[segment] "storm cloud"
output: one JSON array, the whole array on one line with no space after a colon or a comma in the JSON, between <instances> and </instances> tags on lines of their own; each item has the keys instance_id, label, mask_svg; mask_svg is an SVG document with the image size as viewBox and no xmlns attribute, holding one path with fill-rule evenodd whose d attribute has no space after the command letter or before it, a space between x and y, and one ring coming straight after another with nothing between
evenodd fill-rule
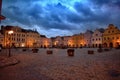
<instances>
[{"instance_id":1,"label":"storm cloud","mask_svg":"<svg viewBox=\"0 0 120 80\"><path fill-rule=\"evenodd\" d=\"M97 28L105 28L110 24L112 23L113 24L120 28L120 1L118 0L3 0L2 10L2 14L6 17L6 20L2 21L2 25L8 25L19 26L23 28L37 29L40 34L43 34L48 36L48 37L60 35L71 35L77 33L83 32L89 29L93 30Z\"/></svg>"}]
</instances>

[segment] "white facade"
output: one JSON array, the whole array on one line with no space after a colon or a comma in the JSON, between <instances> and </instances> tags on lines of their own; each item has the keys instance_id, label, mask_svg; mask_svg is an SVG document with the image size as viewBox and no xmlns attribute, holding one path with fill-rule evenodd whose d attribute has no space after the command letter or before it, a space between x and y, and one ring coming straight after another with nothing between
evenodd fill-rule
<instances>
[{"instance_id":1,"label":"white facade","mask_svg":"<svg viewBox=\"0 0 120 80\"><path fill-rule=\"evenodd\" d=\"M92 47L102 47L102 40L103 42L102 38L104 30L105 29L96 29L92 35L91 41L92 45Z\"/></svg>"}]
</instances>

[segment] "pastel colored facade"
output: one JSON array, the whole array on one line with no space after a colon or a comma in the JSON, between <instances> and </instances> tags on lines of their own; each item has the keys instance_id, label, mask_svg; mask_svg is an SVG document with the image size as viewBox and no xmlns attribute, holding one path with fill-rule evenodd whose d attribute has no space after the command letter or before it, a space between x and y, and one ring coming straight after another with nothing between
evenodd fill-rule
<instances>
[{"instance_id":1,"label":"pastel colored facade","mask_svg":"<svg viewBox=\"0 0 120 80\"><path fill-rule=\"evenodd\" d=\"M91 40L93 32L89 30L87 30L84 34L85 46L86 47L92 47L92 46Z\"/></svg>"},{"instance_id":2,"label":"pastel colored facade","mask_svg":"<svg viewBox=\"0 0 120 80\"><path fill-rule=\"evenodd\" d=\"M21 30L21 28L17 27L7 26L5 27L4 28L4 38L5 36L4 41L4 47L10 47L8 46L17 47L24 47L25 45L26 40L24 39L26 38L25 33L24 34ZM11 34L9 34L9 30L10 32L12 29L13 33Z\"/></svg>"},{"instance_id":3,"label":"pastel colored facade","mask_svg":"<svg viewBox=\"0 0 120 80\"><path fill-rule=\"evenodd\" d=\"M109 24L107 28L106 30L105 28L105 32L103 34L103 43L104 47L118 47L116 46L120 45L120 31L117 27L112 24Z\"/></svg>"},{"instance_id":4,"label":"pastel colored facade","mask_svg":"<svg viewBox=\"0 0 120 80\"><path fill-rule=\"evenodd\" d=\"M83 47L85 44L84 38L84 34L82 33L74 35L73 34L72 39L73 47Z\"/></svg>"},{"instance_id":5,"label":"pastel colored facade","mask_svg":"<svg viewBox=\"0 0 120 80\"><path fill-rule=\"evenodd\" d=\"M39 44L37 44L40 38L40 36L38 32L30 30L26 30L16 26L2 26L1 30L2 30L3 35L4 33L4 45L2 46L6 47L10 47L8 46L15 47L39 47ZM13 33L11 34L9 34L9 31L13 31Z\"/></svg>"},{"instance_id":6,"label":"pastel colored facade","mask_svg":"<svg viewBox=\"0 0 120 80\"><path fill-rule=\"evenodd\" d=\"M105 29L97 29L93 32L91 40L92 46L93 47L102 47L103 40L102 39L103 34L104 30Z\"/></svg>"},{"instance_id":7,"label":"pastel colored facade","mask_svg":"<svg viewBox=\"0 0 120 80\"><path fill-rule=\"evenodd\" d=\"M54 38L53 41L53 47L59 47L63 46L63 37L58 36Z\"/></svg>"},{"instance_id":8,"label":"pastel colored facade","mask_svg":"<svg viewBox=\"0 0 120 80\"><path fill-rule=\"evenodd\" d=\"M40 40L39 42L41 43L39 43L41 48L46 48L51 47L51 39L46 37L45 35L41 35Z\"/></svg>"},{"instance_id":9,"label":"pastel colored facade","mask_svg":"<svg viewBox=\"0 0 120 80\"><path fill-rule=\"evenodd\" d=\"M72 43L71 36L63 36L63 45L66 47L71 47L72 45Z\"/></svg>"},{"instance_id":10,"label":"pastel colored facade","mask_svg":"<svg viewBox=\"0 0 120 80\"><path fill-rule=\"evenodd\" d=\"M40 36L38 32L30 30L28 30L26 34L26 41L27 47L40 47L39 40L40 40Z\"/></svg>"}]
</instances>

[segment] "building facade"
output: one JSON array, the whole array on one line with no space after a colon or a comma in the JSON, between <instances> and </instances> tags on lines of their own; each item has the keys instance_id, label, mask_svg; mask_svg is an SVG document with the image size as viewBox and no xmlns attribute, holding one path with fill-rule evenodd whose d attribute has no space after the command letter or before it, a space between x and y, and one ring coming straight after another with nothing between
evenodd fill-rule
<instances>
[{"instance_id":1,"label":"building facade","mask_svg":"<svg viewBox=\"0 0 120 80\"><path fill-rule=\"evenodd\" d=\"M3 47L4 43L4 37L0 32L0 47Z\"/></svg>"},{"instance_id":2,"label":"building facade","mask_svg":"<svg viewBox=\"0 0 120 80\"><path fill-rule=\"evenodd\" d=\"M107 28L106 28L104 33L103 34L103 43L104 47L118 47L116 46L120 45L120 31L117 27L112 24L109 24Z\"/></svg>"},{"instance_id":3,"label":"building facade","mask_svg":"<svg viewBox=\"0 0 120 80\"><path fill-rule=\"evenodd\" d=\"M104 30L105 29L96 29L93 33L91 39L92 47L102 47L103 40L102 39L103 34Z\"/></svg>"},{"instance_id":4,"label":"building facade","mask_svg":"<svg viewBox=\"0 0 120 80\"><path fill-rule=\"evenodd\" d=\"M64 37L59 36L51 38L53 42L52 41L52 46L55 47L62 47L64 45L63 38Z\"/></svg>"},{"instance_id":5,"label":"building facade","mask_svg":"<svg viewBox=\"0 0 120 80\"><path fill-rule=\"evenodd\" d=\"M36 31L34 30L26 30L21 28L17 26L1 26L0 42L0 46L5 47L25 47L29 48L36 47L59 47L57 48L66 47L116 47L120 45L120 31L117 27L112 24L109 24L107 28L105 30L101 29L97 29L93 32L89 30L88 30L84 33L77 34L70 36L60 36L49 38L45 37L47 36L41 35ZM12 29L13 33L9 34L9 33Z\"/></svg>"},{"instance_id":6,"label":"building facade","mask_svg":"<svg viewBox=\"0 0 120 80\"><path fill-rule=\"evenodd\" d=\"M85 45L84 34L82 33L78 34L76 34L72 36L72 39L73 47L84 47Z\"/></svg>"},{"instance_id":7,"label":"building facade","mask_svg":"<svg viewBox=\"0 0 120 80\"><path fill-rule=\"evenodd\" d=\"M70 47L74 44L72 44L71 36L63 36L63 46L66 47Z\"/></svg>"},{"instance_id":8,"label":"building facade","mask_svg":"<svg viewBox=\"0 0 120 80\"><path fill-rule=\"evenodd\" d=\"M41 48L47 48L52 47L51 43L51 39L46 37L45 35L41 35L39 40L40 44L39 42Z\"/></svg>"},{"instance_id":9,"label":"building facade","mask_svg":"<svg viewBox=\"0 0 120 80\"><path fill-rule=\"evenodd\" d=\"M91 39L92 37L93 32L89 30L87 30L84 34L85 47L92 47Z\"/></svg>"},{"instance_id":10,"label":"building facade","mask_svg":"<svg viewBox=\"0 0 120 80\"><path fill-rule=\"evenodd\" d=\"M40 47L38 43L38 42L40 38L40 36L38 32L37 31L27 30L21 28L17 26L2 26L1 28L1 32L4 36L4 45L2 46L7 47L11 47L9 46L14 47ZM13 31L13 33L11 34L9 34L9 31Z\"/></svg>"}]
</instances>

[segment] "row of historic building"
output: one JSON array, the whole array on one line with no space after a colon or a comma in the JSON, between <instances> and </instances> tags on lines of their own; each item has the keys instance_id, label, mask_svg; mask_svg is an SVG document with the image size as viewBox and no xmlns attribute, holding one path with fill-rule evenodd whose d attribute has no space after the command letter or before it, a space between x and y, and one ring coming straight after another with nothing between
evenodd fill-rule
<instances>
[{"instance_id":1,"label":"row of historic building","mask_svg":"<svg viewBox=\"0 0 120 80\"><path fill-rule=\"evenodd\" d=\"M61 36L63 37L59 36L50 38L48 38L44 35L39 34L37 31L33 30L29 30L23 29L17 26L1 26L0 41L0 46L5 47L29 47L27 48L32 47L116 47L120 45L120 31L117 27L112 24L109 24L107 28L105 29L97 29L94 31L86 30L86 32L78 34L77 34L70 36ZM9 34L10 31L13 31L13 33Z\"/></svg>"},{"instance_id":2,"label":"row of historic building","mask_svg":"<svg viewBox=\"0 0 120 80\"><path fill-rule=\"evenodd\" d=\"M29 30L23 29L17 26L1 26L0 41L0 45L3 47L47 47L48 46L50 42L49 43L49 38L45 38L47 37L43 35L40 35L37 31L33 30ZM12 32L10 35L9 32L12 31Z\"/></svg>"},{"instance_id":3,"label":"row of historic building","mask_svg":"<svg viewBox=\"0 0 120 80\"><path fill-rule=\"evenodd\" d=\"M112 24L109 24L107 28L106 29L100 28L101 29L97 29L94 31L86 30L86 32L84 33L76 34L72 36L65 36L61 37L59 36L52 39L52 42L54 46L58 46L59 48L59 46L74 47L118 47L120 44L120 32L119 28L118 28Z\"/></svg>"}]
</instances>

